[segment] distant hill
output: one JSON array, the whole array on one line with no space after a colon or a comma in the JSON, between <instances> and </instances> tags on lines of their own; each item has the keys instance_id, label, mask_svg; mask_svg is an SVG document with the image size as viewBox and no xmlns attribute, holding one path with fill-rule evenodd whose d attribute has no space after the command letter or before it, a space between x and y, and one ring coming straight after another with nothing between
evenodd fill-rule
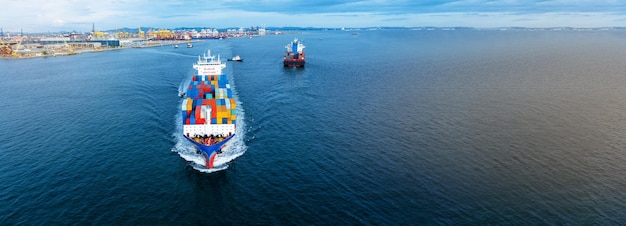
<instances>
[{"instance_id":1,"label":"distant hill","mask_svg":"<svg viewBox=\"0 0 626 226\"><path fill-rule=\"evenodd\" d=\"M566 27L552 27L544 28L522 27L500 27L486 28L464 27L457 26L445 27L426 26L406 27L392 27L388 26L378 27L354 27L338 28L316 27L299 27L289 26L287 27L266 27L266 30L271 31L311 31L334 30L341 30L343 29L347 31L364 30L555 30L553 31L566 30L626 30L626 27L606 27L588 28ZM194 29L198 31L205 29L216 29L221 32L229 30L236 30L242 27L229 27L224 28L204 27L187 27L165 28L145 27L141 27L142 31L147 32L150 30L155 30L166 29L175 31L184 30L190 30ZM58 32L35 32L23 33L28 35L37 34L45 35L60 34L87 34L91 31L60 31ZM124 28L105 30L99 30L102 32L112 33L119 32L138 33L138 28L130 28L124 27ZM243 27L247 32L251 27Z\"/></svg>"}]
</instances>

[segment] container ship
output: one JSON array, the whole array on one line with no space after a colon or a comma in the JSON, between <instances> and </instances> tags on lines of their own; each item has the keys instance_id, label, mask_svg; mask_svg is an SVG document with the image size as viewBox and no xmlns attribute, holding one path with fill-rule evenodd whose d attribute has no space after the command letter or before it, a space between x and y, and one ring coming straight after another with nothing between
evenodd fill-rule
<instances>
[{"instance_id":1,"label":"container ship","mask_svg":"<svg viewBox=\"0 0 626 226\"><path fill-rule=\"evenodd\" d=\"M209 49L202 57L198 56L198 62L192 66L198 71L192 78L187 90L185 93L180 94L183 99L181 107L182 112L183 136L197 147L197 153L201 154L205 160L205 168L213 168L215 158L235 135L237 111L236 104L229 82L226 75L222 73L222 69L227 66L221 62L219 55L216 60L211 54Z\"/></svg>"},{"instance_id":2,"label":"container ship","mask_svg":"<svg viewBox=\"0 0 626 226\"><path fill-rule=\"evenodd\" d=\"M296 37L291 43L285 46L286 50L284 54L284 60L283 58L284 67L304 67L306 61L305 60L305 53L303 49L305 48L305 47Z\"/></svg>"}]
</instances>

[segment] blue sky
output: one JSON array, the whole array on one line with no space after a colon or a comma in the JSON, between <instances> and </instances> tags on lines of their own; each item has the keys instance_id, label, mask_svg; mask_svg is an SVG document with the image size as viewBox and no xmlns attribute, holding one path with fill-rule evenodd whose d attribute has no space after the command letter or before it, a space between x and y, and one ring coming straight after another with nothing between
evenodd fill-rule
<instances>
[{"instance_id":1,"label":"blue sky","mask_svg":"<svg viewBox=\"0 0 626 226\"><path fill-rule=\"evenodd\" d=\"M159 28L192 27L212 27L216 28L262 26L347 27L400 26L408 27L429 26L465 26L486 28L515 26L536 27L556 27L560 26L585 27L626 26L626 1L620 0L340 0L336 1L326 0L241 0L197 1L170 0L166 1L150 0L123 0L101 1L71 0L5 0L1 3L3 11L0 15L0 26L6 31L16 32L22 29L26 32L49 31L90 31L94 22L97 30L107 30L125 27L155 27Z\"/></svg>"}]
</instances>

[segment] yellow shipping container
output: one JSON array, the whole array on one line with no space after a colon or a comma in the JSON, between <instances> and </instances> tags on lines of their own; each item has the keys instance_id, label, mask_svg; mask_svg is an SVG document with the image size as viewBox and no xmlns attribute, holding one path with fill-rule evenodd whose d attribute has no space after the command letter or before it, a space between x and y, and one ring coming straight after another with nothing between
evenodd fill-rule
<instances>
[{"instance_id":1,"label":"yellow shipping container","mask_svg":"<svg viewBox=\"0 0 626 226\"><path fill-rule=\"evenodd\" d=\"M230 115L230 112L226 111L219 112L219 110L216 114L217 118L225 118L230 117L231 113Z\"/></svg>"},{"instance_id":2,"label":"yellow shipping container","mask_svg":"<svg viewBox=\"0 0 626 226\"><path fill-rule=\"evenodd\" d=\"M186 109L187 111L191 111L192 109L193 104L193 100L191 98L187 98L187 104Z\"/></svg>"},{"instance_id":3,"label":"yellow shipping container","mask_svg":"<svg viewBox=\"0 0 626 226\"><path fill-rule=\"evenodd\" d=\"M236 109L236 102L234 98L232 98L230 99L231 109Z\"/></svg>"}]
</instances>

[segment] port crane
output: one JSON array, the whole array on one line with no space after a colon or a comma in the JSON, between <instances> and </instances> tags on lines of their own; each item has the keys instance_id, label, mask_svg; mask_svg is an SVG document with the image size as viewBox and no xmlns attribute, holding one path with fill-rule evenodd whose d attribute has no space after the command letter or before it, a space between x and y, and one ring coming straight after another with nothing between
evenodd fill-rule
<instances>
[{"instance_id":1,"label":"port crane","mask_svg":"<svg viewBox=\"0 0 626 226\"><path fill-rule=\"evenodd\" d=\"M138 26L138 37L144 37L145 33L142 31L140 26Z\"/></svg>"},{"instance_id":2,"label":"port crane","mask_svg":"<svg viewBox=\"0 0 626 226\"><path fill-rule=\"evenodd\" d=\"M16 46L15 51L12 52L12 56L15 57L17 57L17 51L19 51L20 46L24 38L22 37L21 36Z\"/></svg>"},{"instance_id":3,"label":"port crane","mask_svg":"<svg viewBox=\"0 0 626 226\"><path fill-rule=\"evenodd\" d=\"M70 46L65 39L63 39L65 46L69 51L69 55L73 55L76 54L73 47Z\"/></svg>"}]
</instances>

